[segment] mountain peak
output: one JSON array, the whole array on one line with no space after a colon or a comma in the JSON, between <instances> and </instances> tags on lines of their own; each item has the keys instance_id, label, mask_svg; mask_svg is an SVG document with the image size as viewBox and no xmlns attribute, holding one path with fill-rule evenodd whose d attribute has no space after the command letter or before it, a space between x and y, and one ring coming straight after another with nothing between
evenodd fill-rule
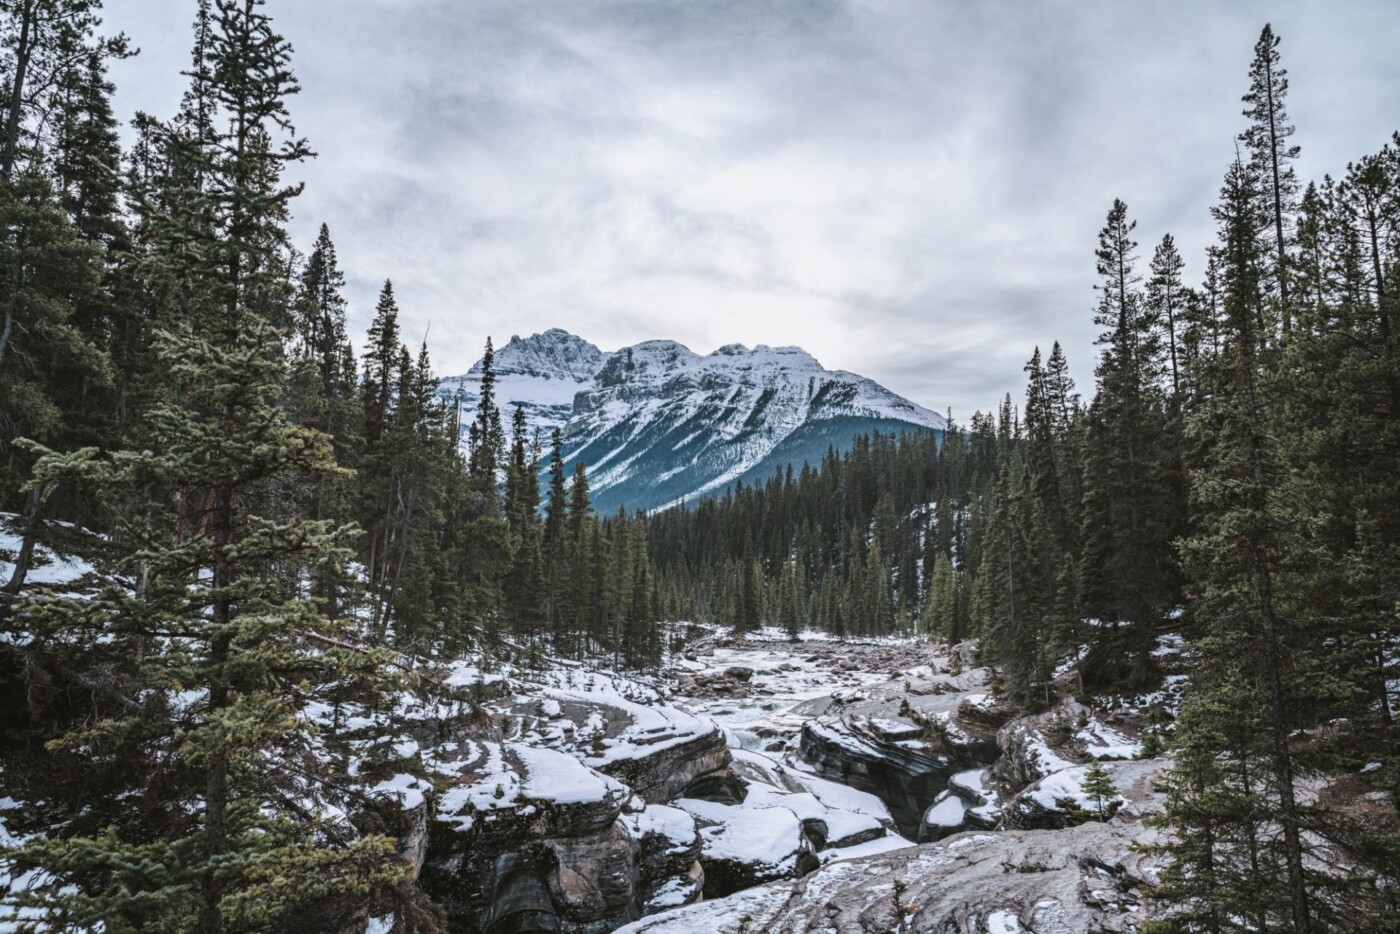
<instances>
[{"instance_id":1,"label":"mountain peak","mask_svg":"<svg viewBox=\"0 0 1400 934\"><path fill-rule=\"evenodd\" d=\"M761 343L750 349L744 345L735 343L718 348L705 359L730 367L737 367L749 369L770 369L787 371L796 370L824 373L825 369L815 357L800 347L788 345L775 347Z\"/></svg>"},{"instance_id":2,"label":"mountain peak","mask_svg":"<svg viewBox=\"0 0 1400 934\"><path fill-rule=\"evenodd\" d=\"M545 379L565 379L579 382L590 381L602 366L604 353L593 344L563 329L552 328L523 338L514 334L508 343L495 351L494 370L497 376L526 376ZM482 361L477 361L468 372L468 376L481 376Z\"/></svg>"}]
</instances>

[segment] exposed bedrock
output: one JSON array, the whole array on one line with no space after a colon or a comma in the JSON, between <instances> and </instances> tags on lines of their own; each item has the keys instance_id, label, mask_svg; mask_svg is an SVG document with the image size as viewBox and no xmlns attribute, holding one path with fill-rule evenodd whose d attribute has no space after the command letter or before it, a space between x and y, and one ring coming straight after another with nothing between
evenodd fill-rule
<instances>
[{"instance_id":1,"label":"exposed bedrock","mask_svg":"<svg viewBox=\"0 0 1400 934\"><path fill-rule=\"evenodd\" d=\"M985 934L989 931L1033 931L1045 934L1078 934L1085 931L1122 932L1139 930L1143 918L1144 886L1154 875L1133 844L1146 836L1139 824L1114 822L1081 825L1051 833L1036 831L965 833L943 841L860 860L830 864L797 882L775 883L749 892L741 899L705 903L673 913L645 919L626 929L631 934L690 934L697 931L732 934L761 931L767 934L808 934L819 931L846 934L885 934L897 930L952 934Z\"/></svg>"},{"instance_id":2,"label":"exposed bedrock","mask_svg":"<svg viewBox=\"0 0 1400 934\"><path fill-rule=\"evenodd\" d=\"M966 715L967 703L927 713L905 703L906 698L888 699L875 706L867 705L810 720L802 727L800 756L821 775L876 795L885 802L901 834L913 840L919 840L924 814L957 773L991 764L1001 755L994 734L985 722Z\"/></svg>"},{"instance_id":3,"label":"exposed bedrock","mask_svg":"<svg viewBox=\"0 0 1400 934\"><path fill-rule=\"evenodd\" d=\"M624 758L602 764L599 770L622 781L649 802L669 801L681 796L689 786L708 775L718 773L728 765L731 757L723 733L716 728L679 741L673 741L663 747L651 749L644 746L639 748L635 758Z\"/></svg>"},{"instance_id":4,"label":"exposed bedrock","mask_svg":"<svg viewBox=\"0 0 1400 934\"><path fill-rule=\"evenodd\" d=\"M454 675L448 682L481 697L480 684L489 682L496 702L485 705L492 718L472 735L445 742L426 724L421 744L439 777L431 799L434 815L418 842L421 887L447 912L450 930L491 934L544 931L566 934L601 934L647 913L688 904L700 898L705 887L700 833L693 815L659 804L696 789L744 794L732 772L723 733L711 723L667 705L654 692L599 672L564 667L527 680L486 680L473 671Z\"/></svg>"}]
</instances>

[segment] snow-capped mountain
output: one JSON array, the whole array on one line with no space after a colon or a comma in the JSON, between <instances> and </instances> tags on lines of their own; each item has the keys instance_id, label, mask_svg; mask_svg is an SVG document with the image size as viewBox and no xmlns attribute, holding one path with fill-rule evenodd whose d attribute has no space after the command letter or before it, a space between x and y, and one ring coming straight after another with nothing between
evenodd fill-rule
<instances>
[{"instance_id":1,"label":"snow-capped mountain","mask_svg":"<svg viewBox=\"0 0 1400 934\"><path fill-rule=\"evenodd\" d=\"M532 430L538 428L545 443L554 427L563 427L568 422L576 394L590 390L607 356L593 344L556 327L524 339L514 335L508 344L495 351L493 368L496 378L496 401L507 418L517 405L523 408ZM482 361L478 361L465 375L442 380L443 395L459 397L464 412L474 412L479 404Z\"/></svg>"},{"instance_id":2,"label":"snow-capped mountain","mask_svg":"<svg viewBox=\"0 0 1400 934\"><path fill-rule=\"evenodd\" d=\"M556 426L564 428L566 467L581 459L587 465L594 502L600 510L656 508L719 492L736 481L768 476L778 466L816 461L831 447L846 449L856 435L877 430L885 432L944 430L944 418L857 374L827 370L802 348L727 345L704 357L673 341L653 340L608 353L567 332L553 329L527 338L514 337L496 353L497 401L506 411L522 405L530 424L545 437ZM460 394L468 410L477 404L481 363L463 376L443 381L444 394Z\"/></svg>"}]
</instances>

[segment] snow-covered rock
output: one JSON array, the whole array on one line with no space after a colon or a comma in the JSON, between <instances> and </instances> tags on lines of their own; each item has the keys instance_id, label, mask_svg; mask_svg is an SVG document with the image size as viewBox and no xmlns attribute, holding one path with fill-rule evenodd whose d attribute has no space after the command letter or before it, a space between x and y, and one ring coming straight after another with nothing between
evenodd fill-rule
<instances>
[{"instance_id":1,"label":"snow-covered rock","mask_svg":"<svg viewBox=\"0 0 1400 934\"><path fill-rule=\"evenodd\" d=\"M798 881L776 883L643 920L621 929L620 934L732 934L763 931L767 934L886 934L893 931L934 931L961 934L1026 931L1042 934L1075 934L1086 931L1135 931L1144 919L1143 885L1155 877L1150 859L1133 849L1133 842L1151 836L1138 824L1094 822L1054 832L1018 831L961 834L931 844L825 866Z\"/></svg>"},{"instance_id":2,"label":"snow-covered rock","mask_svg":"<svg viewBox=\"0 0 1400 934\"><path fill-rule=\"evenodd\" d=\"M1000 754L992 724L1005 720L1005 715L984 691L985 671L975 669L955 677L931 677L927 687L917 687L915 677L891 681L880 687L873 687L803 724L800 751L802 760L822 776L876 794L888 805L901 833L914 840L924 834L924 812L947 787L951 777L970 768L990 765ZM951 817L951 805L940 817Z\"/></svg>"},{"instance_id":3,"label":"snow-covered rock","mask_svg":"<svg viewBox=\"0 0 1400 934\"><path fill-rule=\"evenodd\" d=\"M616 777L649 802L664 802L680 796L700 777L724 768L730 760L724 734L713 722L665 703L654 689L607 672L588 671L576 666L559 666L531 680L517 677L520 692L511 705L500 709L498 714L511 718L521 736L532 743L565 750L603 773Z\"/></svg>"},{"instance_id":4,"label":"snow-covered rock","mask_svg":"<svg viewBox=\"0 0 1400 934\"><path fill-rule=\"evenodd\" d=\"M785 807L735 808L719 805L707 812L706 826L701 829L702 861L705 871L705 894L707 898L723 897L736 891L774 880L801 876L819 865L814 848L805 833L801 821L793 811ZM682 800L681 806L700 808L701 802Z\"/></svg>"},{"instance_id":5,"label":"snow-covered rock","mask_svg":"<svg viewBox=\"0 0 1400 934\"><path fill-rule=\"evenodd\" d=\"M1019 829L1058 829L1088 820L1110 819L1127 807L1133 817L1139 816L1144 807L1150 808L1156 797L1151 785L1167 766L1163 759L1106 762L1105 767L1119 792L1099 802L1083 791L1088 766L1074 766L1053 772L1021 790L1004 807L1004 820L1007 827Z\"/></svg>"}]
</instances>

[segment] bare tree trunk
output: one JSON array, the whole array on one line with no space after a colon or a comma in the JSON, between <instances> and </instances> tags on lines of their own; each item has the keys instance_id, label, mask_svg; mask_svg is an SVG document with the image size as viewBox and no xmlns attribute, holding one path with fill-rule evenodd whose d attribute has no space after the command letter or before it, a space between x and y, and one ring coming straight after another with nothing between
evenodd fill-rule
<instances>
[{"instance_id":1,"label":"bare tree trunk","mask_svg":"<svg viewBox=\"0 0 1400 934\"><path fill-rule=\"evenodd\" d=\"M1283 332L1287 335L1291 330L1291 317L1286 268L1286 247L1284 237L1282 213L1282 200L1275 107L1272 67L1266 63L1266 86L1268 90L1268 105L1270 148L1276 241L1276 259Z\"/></svg>"},{"instance_id":2,"label":"bare tree trunk","mask_svg":"<svg viewBox=\"0 0 1400 934\"><path fill-rule=\"evenodd\" d=\"M16 48L15 70L9 96L9 106L6 118L3 149L0 153L0 178L7 182L11 179L18 151L20 123L23 110L23 93L35 41L34 35L37 0L24 0L21 9L20 33Z\"/></svg>"},{"instance_id":3,"label":"bare tree trunk","mask_svg":"<svg viewBox=\"0 0 1400 934\"><path fill-rule=\"evenodd\" d=\"M9 594L18 594L24 584L32 563L42 509L42 499L39 488L35 486L31 491L26 506L26 520L22 535L22 542L10 579L1 590Z\"/></svg>"}]
</instances>

